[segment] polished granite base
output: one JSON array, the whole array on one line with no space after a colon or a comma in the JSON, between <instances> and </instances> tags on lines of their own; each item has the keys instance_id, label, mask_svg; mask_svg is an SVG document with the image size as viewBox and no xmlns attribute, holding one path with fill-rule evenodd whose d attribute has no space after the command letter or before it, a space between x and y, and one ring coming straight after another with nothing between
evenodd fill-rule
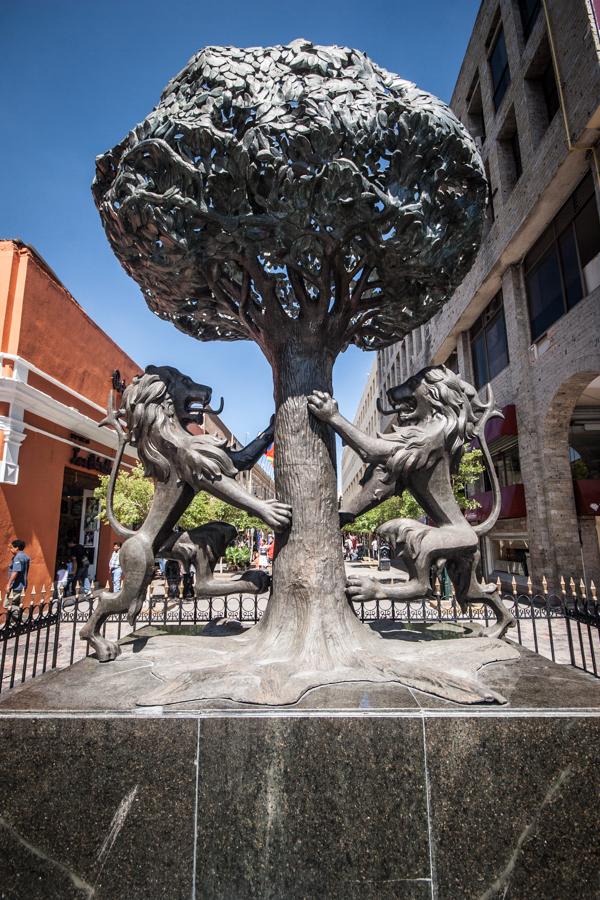
<instances>
[{"instance_id":1,"label":"polished granite base","mask_svg":"<svg viewBox=\"0 0 600 900\"><path fill-rule=\"evenodd\" d=\"M256 708L225 701L192 702L163 709L135 707L135 698L154 679L140 643L132 642L114 665L101 665L91 657L62 672L52 672L8 693L0 704L0 835L0 898L128 898L399 898L600 898L600 831L597 808L600 785L600 681L570 668L561 667L525 651L518 662L490 665L480 678L509 698L508 706L459 706L395 685L356 684L332 686L311 692L292 708Z\"/></svg>"}]
</instances>

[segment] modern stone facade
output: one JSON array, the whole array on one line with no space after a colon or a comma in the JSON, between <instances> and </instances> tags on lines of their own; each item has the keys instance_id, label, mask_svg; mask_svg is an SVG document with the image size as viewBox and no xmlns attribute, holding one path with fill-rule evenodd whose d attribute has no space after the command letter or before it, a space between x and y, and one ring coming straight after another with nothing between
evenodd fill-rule
<instances>
[{"instance_id":1,"label":"modern stone facade","mask_svg":"<svg viewBox=\"0 0 600 900\"><path fill-rule=\"evenodd\" d=\"M482 246L473 267L444 309L428 324L377 355L379 394L429 363L446 363L482 387L489 381L498 405L516 413L516 428L491 447L500 464L509 466L507 487L524 495L524 508L503 515L483 549L487 572L540 580L543 573L555 587L561 575L600 582L600 554L598 545L600 410L600 232L598 225L598 140L600 124L600 44L593 10L587 0L483 0L451 101L452 108L478 140L489 177L491 198ZM502 339L501 312L486 326L486 310L503 309L506 339ZM482 361L474 358L474 349L485 353L490 376L481 378ZM578 460L583 480L573 482L573 460ZM555 314L559 302L564 302L564 313ZM478 345L476 335L486 332Z\"/></svg>"},{"instance_id":2,"label":"modern stone facade","mask_svg":"<svg viewBox=\"0 0 600 900\"><path fill-rule=\"evenodd\" d=\"M379 419L376 404L378 393L378 373L377 360L372 366L368 376L366 385L359 401L353 424L369 435L374 437L379 426ZM350 502L361 490L360 480L365 471L366 466L354 451L345 446L342 455L342 495L344 504Z\"/></svg>"}]
</instances>

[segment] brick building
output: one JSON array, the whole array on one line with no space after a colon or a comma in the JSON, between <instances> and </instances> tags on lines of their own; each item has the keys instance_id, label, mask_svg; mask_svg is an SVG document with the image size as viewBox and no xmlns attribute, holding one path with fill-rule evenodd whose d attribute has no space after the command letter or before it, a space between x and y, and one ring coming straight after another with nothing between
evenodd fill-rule
<instances>
[{"instance_id":1,"label":"brick building","mask_svg":"<svg viewBox=\"0 0 600 900\"><path fill-rule=\"evenodd\" d=\"M452 108L478 141L490 184L491 195L481 249L468 275L444 308L430 323L378 354L378 394L430 363L445 363L483 390L489 383L506 418L502 424L491 423L488 437L503 490L501 519L482 547L486 573L537 579L544 573L555 586L561 574L600 581L599 521L600 503L600 251L598 141L600 125L600 43L595 10L589 0L482 0L451 102ZM490 499L485 489L480 495L483 515ZM378 423L384 431L388 420Z\"/></svg>"},{"instance_id":2,"label":"brick building","mask_svg":"<svg viewBox=\"0 0 600 900\"><path fill-rule=\"evenodd\" d=\"M90 575L103 583L106 579L114 534L97 520L98 504L93 495L101 475L110 471L117 443L114 431L97 425L105 415L108 391L123 380L128 383L142 369L89 317L35 250L19 241L0 241L0 535L0 570L6 573L9 560L8 542L16 537L25 541L31 559L30 586L51 585L59 563L68 557L67 542L72 539L86 546L91 562ZM246 488L261 498L273 496L273 481L265 467L259 465L239 476ZM225 436L229 444L241 445L219 417L207 416L205 430ZM125 467L135 465L136 457L132 450L124 458ZM0 582L0 593L4 594L4 583Z\"/></svg>"}]
</instances>

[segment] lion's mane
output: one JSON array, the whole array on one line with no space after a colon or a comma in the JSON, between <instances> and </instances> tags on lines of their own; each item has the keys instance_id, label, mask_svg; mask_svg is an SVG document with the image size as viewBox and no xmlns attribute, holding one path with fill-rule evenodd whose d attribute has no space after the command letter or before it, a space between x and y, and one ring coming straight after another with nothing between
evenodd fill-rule
<instances>
[{"instance_id":1,"label":"lion's mane","mask_svg":"<svg viewBox=\"0 0 600 900\"><path fill-rule=\"evenodd\" d=\"M408 426L393 426L392 432L380 436L400 446L393 452L386 466L391 478L418 468L426 468L447 452L450 458L450 470L453 475L458 469L464 445L476 436L480 420L489 407L480 399L475 389L444 365L428 367L422 370L410 380L419 382L425 386L428 402L430 406L432 419L420 424Z\"/></svg>"},{"instance_id":2,"label":"lion's mane","mask_svg":"<svg viewBox=\"0 0 600 900\"><path fill-rule=\"evenodd\" d=\"M146 476L163 483L167 481L173 466L180 481L185 482L193 486L203 479L214 481L225 475L233 477L238 473L226 451L226 441L213 435L193 435L187 432L178 418L172 396L175 390L186 390L177 384L183 377L174 369L164 368L162 374L146 372L134 378L123 394L121 413L126 422L130 444L136 448Z\"/></svg>"}]
</instances>

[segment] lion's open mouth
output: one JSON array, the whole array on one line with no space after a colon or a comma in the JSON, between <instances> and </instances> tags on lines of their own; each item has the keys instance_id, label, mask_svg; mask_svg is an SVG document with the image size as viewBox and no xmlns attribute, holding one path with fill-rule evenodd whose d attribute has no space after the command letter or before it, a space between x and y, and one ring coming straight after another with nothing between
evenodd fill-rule
<instances>
[{"instance_id":1,"label":"lion's open mouth","mask_svg":"<svg viewBox=\"0 0 600 900\"><path fill-rule=\"evenodd\" d=\"M417 400L413 397L407 397L394 402L394 409L400 421L406 421L414 418L417 407Z\"/></svg>"},{"instance_id":2,"label":"lion's open mouth","mask_svg":"<svg viewBox=\"0 0 600 900\"><path fill-rule=\"evenodd\" d=\"M210 405L211 395L202 395L200 398L196 397L190 397L186 399L184 406L186 414L192 419L196 419L200 421L205 413L210 413L218 415L222 412L224 404L222 397L217 409L212 409Z\"/></svg>"}]
</instances>

